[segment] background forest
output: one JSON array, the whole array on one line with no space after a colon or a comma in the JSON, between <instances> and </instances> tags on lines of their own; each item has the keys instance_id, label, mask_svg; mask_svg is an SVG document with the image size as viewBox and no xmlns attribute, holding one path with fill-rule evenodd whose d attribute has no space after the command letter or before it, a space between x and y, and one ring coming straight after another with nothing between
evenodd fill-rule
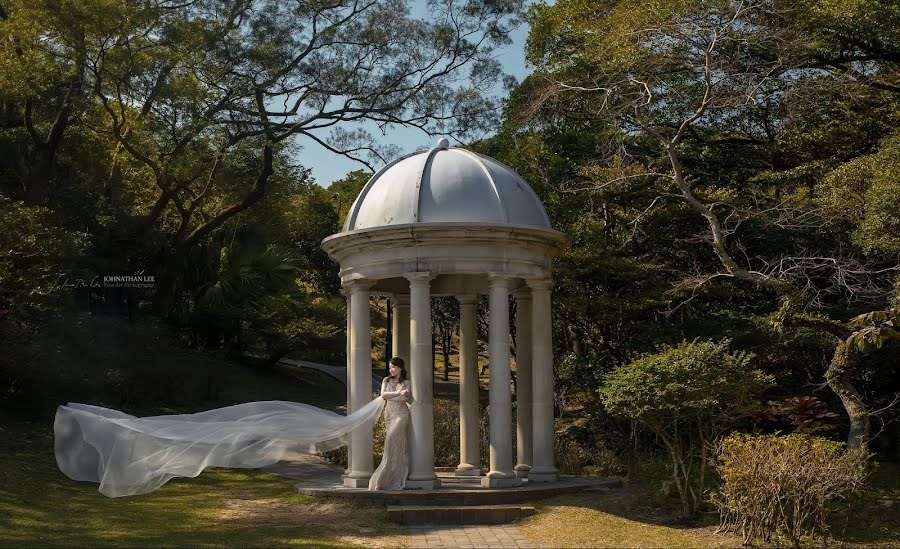
<instances>
[{"instance_id":1,"label":"background forest","mask_svg":"<svg viewBox=\"0 0 900 549\"><path fill-rule=\"evenodd\" d=\"M900 461L900 7L892 0L668 1L438 2L429 22L413 18L402 2L87 0L0 0L0 413L7 418L48 418L61 401L95 397L116 407L183 398L185 373L153 343L171 336L187 354L244 360L266 370L286 356L342 364L345 323L336 266L318 245L336 231L372 170L399 154L359 126L420 128L426 146L442 133L515 169L541 197L554 226L573 241L554 266L553 321L558 412L580 418L560 434L560 444L577 444L586 464L619 473L650 455L679 455L666 438L671 422L697 419L720 403L660 411L659 401L696 402L723 362L759 375L729 381L756 392L724 423L719 431L811 434L868 448L878 462ZM490 49L503 43L519 17L530 26L526 54L533 73L496 102L482 92L504 76ZM324 148L368 165L335 182L313 180L303 158ZM435 349L454 355L455 305L435 299ZM97 276L142 273L155 276L154 288L90 287ZM672 377L656 394L630 393L657 360ZM222 382L209 365L196 391L215 402ZM696 386L698 369L669 367L693 362L711 378ZM688 517L694 508L675 474Z\"/></svg>"}]
</instances>

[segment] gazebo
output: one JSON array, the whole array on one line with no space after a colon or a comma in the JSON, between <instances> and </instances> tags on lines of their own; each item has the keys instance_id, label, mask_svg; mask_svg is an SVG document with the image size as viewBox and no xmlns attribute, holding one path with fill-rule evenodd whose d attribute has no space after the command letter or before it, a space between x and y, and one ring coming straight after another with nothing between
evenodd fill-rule
<instances>
[{"instance_id":1,"label":"gazebo","mask_svg":"<svg viewBox=\"0 0 900 549\"><path fill-rule=\"evenodd\" d=\"M323 240L323 249L340 264L341 288L347 299L348 367L348 414L372 399L369 295L387 295L393 303L393 353L406 361L412 388L409 488L433 489L441 485L434 468L434 449L431 296L455 296L460 306L460 461L455 474L462 476L482 476L479 445L477 340L475 306L479 294L489 295L489 409L490 464L480 483L485 487L510 487L528 483L555 482L559 477L554 462L553 388L551 325L551 260L569 243L564 233L553 230L542 204L528 184L508 167L489 157L452 146L443 138L431 149L410 154L386 165L366 183L349 212L342 231ZM344 478L345 487L364 488L373 472L373 425L355 430L350 439L350 467ZM515 462L512 450L512 407L509 336L510 332L509 294L517 299L517 454Z\"/></svg>"}]
</instances>

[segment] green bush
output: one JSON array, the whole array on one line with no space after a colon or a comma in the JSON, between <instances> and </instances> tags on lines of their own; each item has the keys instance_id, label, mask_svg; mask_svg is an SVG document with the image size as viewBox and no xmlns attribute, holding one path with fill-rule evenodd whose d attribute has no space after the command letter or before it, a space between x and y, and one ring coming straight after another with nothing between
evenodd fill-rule
<instances>
[{"instance_id":1,"label":"green bush","mask_svg":"<svg viewBox=\"0 0 900 549\"><path fill-rule=\"evenodd\" d=\"M614 476L623 475L625 468L617 454L604 445L600 444L593 445L584 443L573 436L557 434L555 444L555 458L556 464L561 474L574 475L605 476Z\"/></svg>"},{"instance_id":2,"label":"green bush","mask_svg":"<svg viewBox=\"0 0 900 549\"><path fill-rule=\"evenodd\" d=\"M760 393L770 379L760 372L750 368L750 355L742 352L734 353L728 351L729 340L718 342L686 342L676 347L667 347L657 354L647 355L608 374L604 379L605 384L599 391L601 400L609 413L634 419L661 438L672 459L672 477L681 499L683 518L693 518L704 498L707 480L706 467L717 440L734 420L747 414L757 402Z\"/></svg>"},{"instance_id":3,"label":"green bush","mask_svg":"<svg viewBox=\"0 0 900 549\"><path fill-rule=\"evenodd\" d=\"M717 469L722 481L720 492L713 498L720 510L720 531L729 531L742 535L746 543L757 539L768 543L783 535L796 547L805 536L818 537L825 545L828 535L828 518L833 511L845 509L848 496L859 490L867 477L867 452L863 449L845 449L843 443L796 433L788 436L735 434L724 439L717 452Z\"/></svg>"}]
</instances>

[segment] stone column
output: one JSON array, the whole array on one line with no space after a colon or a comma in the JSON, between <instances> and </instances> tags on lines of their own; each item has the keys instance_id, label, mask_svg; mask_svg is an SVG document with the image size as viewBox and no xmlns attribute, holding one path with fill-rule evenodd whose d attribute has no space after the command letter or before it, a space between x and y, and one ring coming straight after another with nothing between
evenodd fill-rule
<instances>
[{"instance_id":1,"label":"stone column","mask_svg":"<svg viewBox=\"0 0 900 549\"><path fill-rule=\"evenodd\" d=\"M526 287L516 291L516 363L517 369L516 374L517 446L518 462L515 468L516 477L526 478L532 464L532 438L533 434L532 411L532 303L530 290Z\"/></svg>"},{"instance_id":2,"label":"stone column","mask_svg":"<svg viewBox=\"0 0 900 549\"><path fill-rule=\"evenodd\" d=\"M554 467L554 455L555 435L553 405L553 364L551 310L551 281L547 279L537 279L527 281L532 290L532 331L533 345L532 349L533 369L533 464L528 476L529 482L554 482L559 480L558 470Z\"/></svg>"},{"instance_id":3,"label":"stone column","mask_svg":"<svg viewBox=\"0 0 900 549\"><path fill-rule=\"evenodd\" d=\"M351 367L350 371L351 401L354 410L358 410L371 400L372 389L369 290L372 283L368 281L354 281L349 283L351 306ZM344 486L356 488L368 487L368 482L374 470L373 461L373 430L374 424L370 422L358 428L351 433L350 440L353 450L350 473L344 480Z\"/></svg>"},{"instance_id":4,"label":"stone column","mask_svg":"<svg viewBox=\"0 0 900 549\"><path fill-rule=\"evenodd\" d=\"M353 409L352 405L351 384L351 366L352 362L351 349L351 294L348 284L341 287L341 293L345 296L346 300L346 383L346 415L350 415ZM351 467L352 441L347 445L348 459L347 457L348 466L345 470L342 476L342 481L351 473Z\"/></svg>"},{"instance_id":5,"label":"stone column","mask_svg":"<svg viewBox=\"0 0 900 549\"><path fill-rule=\"evenodd\" d=\"M393 297L393 308L392 341L393 355L403 358L408 373L410 368L410 296L405 294L395 294Z\"/></svg>"},{"instance_id":6,"label":"stone column","mask_svg":"<svg viewBox=\"0 0 900 549\"><path fill-rule=\"evenodd\" d=\"M477 334L475 308L478 294L464 294L456 297L460 307L459 341L460 393L460 462L455 472L457 476L481 476L479 418L479 396L477 342Z\"/></svg>"},{"instance_id":7,"label":"stone column","mask_svg":"<svg viewBox=\"0 0 900 549\"><path fill-rule=\"evenodd\" d=\"M433 381L432 364L432 342L430 283L434 276L429 273L416 272L404 275L410 282L410 376L413 400L411 407L410 471L406 484L406 488L433 489L441 484L434 471Z\"/></svg>"},{"instance_id":8,"label":"stone column","mask_svg":"<svg viewBox=\"0 0 900 549\"><path fill-rule=\"evenodd\" d=\"M489 353L490 367L489 394L490 470L482 480L482 487L504 487L521 485L522 480L516 477L513 470L510 370L508 291L510 280L507 276L490 274L489 279L489 299L490 315L489 338Z\"/></svg>"}]
</instances>

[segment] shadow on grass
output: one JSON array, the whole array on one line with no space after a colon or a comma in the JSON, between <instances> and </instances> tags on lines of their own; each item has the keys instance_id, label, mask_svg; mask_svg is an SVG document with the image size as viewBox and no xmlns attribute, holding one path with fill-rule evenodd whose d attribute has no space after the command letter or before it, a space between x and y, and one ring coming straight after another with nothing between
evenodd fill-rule
<instances>
[{"instance_id":1,"label":"shadow on grass","mask_svg":"<svg viewBox=\"0 0 900 549\"><path fill-rule=\"evenodd\" d=\"M742 539L729 533L715 533L718 523L718 512L704 512L696 522L686 522L679 517L677 499L659 494L658 485L642 481L628 483L622 488L609 491L566 495L536 502L537 514L521 522L522 530L533 542L551 546L572 547L741 547ZM849 517L836 517L831 526L830 546L893 548L900 546L900 492L896 487L897 465L881 466L871 482L871 493L855 504ZM819 541L808 540L804 546L821 546Z\"/></svg>"},{"instance_id":2,"label":"shadow on grass","mask_svg":"<svg viewBox=\"0 0 900 549\"><path fill-rule=\"evenodd\" d=\"M5 439L0 457L0 547L212 547L253 546L330 547L398 545L393 539L406 533L406 528L387 521L384 509L358 509L348 505L335 505L297 494L293 486L296 481L253 469L209 468L196 478L176 478L150 494L111 499L99 493L96 484L69 480L57 469L53 446L52 419L35 422L3 422L0 439ZM336 409L345 393L344 386L326 377L306 376L297 380L282 376L262 376L243 367L225 364L222 368L223 388L221 401L180 402L176 404L148 403L130 408L127 412L138 415L191 412L254 400L291 400Z\"/></svg>"}]
</instances>

